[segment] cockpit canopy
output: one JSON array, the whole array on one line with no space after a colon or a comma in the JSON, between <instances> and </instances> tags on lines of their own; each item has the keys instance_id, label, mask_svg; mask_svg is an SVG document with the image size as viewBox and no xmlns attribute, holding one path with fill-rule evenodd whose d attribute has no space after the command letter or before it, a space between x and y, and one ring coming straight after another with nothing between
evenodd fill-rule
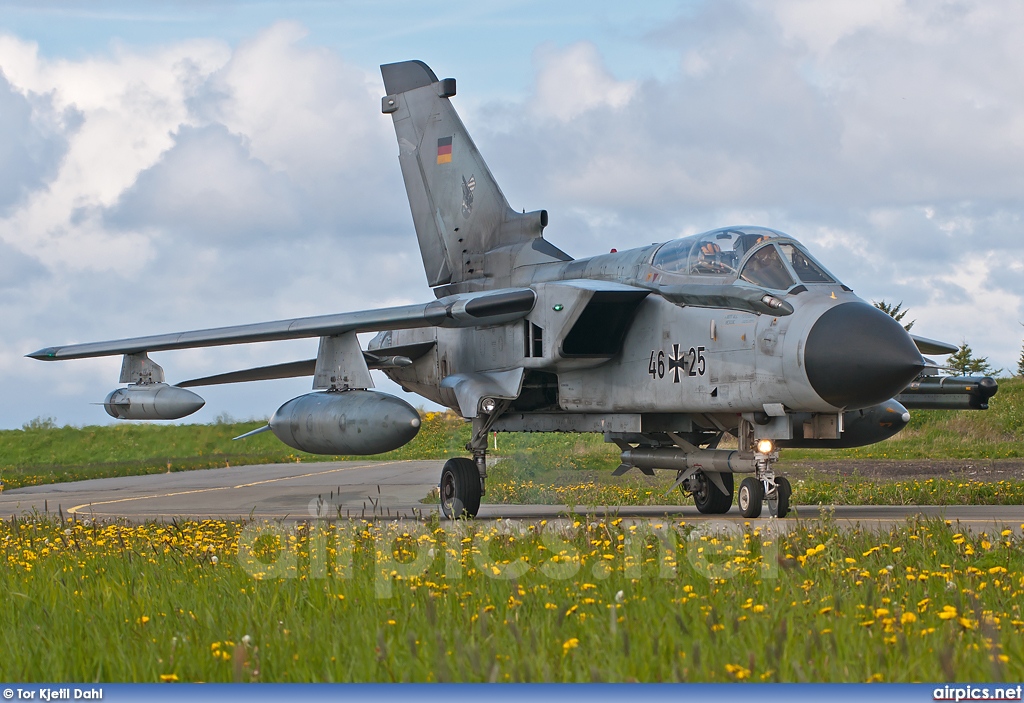
<instances>
[{"instance_id":1,"label":"cockpit canopy","mask_svg":"<svg viewBox=\"0 0 1024 703\"><path fill-rule=\"evenodd\" d=\"M787 290L795 285L797 280L806 283L835 283L836 279L810 257L799 244L787 235L768 228L746 226L724 228L667 242L655 254L652 265L665 271L687 275L737 277L752 284L776 290Z\"/></svg>"}]
</instances>

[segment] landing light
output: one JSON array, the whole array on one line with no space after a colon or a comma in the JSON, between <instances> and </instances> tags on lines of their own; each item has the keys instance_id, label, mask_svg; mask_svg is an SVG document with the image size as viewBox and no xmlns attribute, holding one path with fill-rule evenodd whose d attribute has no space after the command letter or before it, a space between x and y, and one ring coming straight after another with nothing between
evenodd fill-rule
<instances>
[{"instance_id":1,"label":"landing light","mask_svg":"<svg viewBox=\"0 0 1024 703\"><path fill-rule=\"evenodd\" d=\"M773 442L769 439L762 439L757 441L756 448L758 453L764 454L768 454L772 453L775 447Z\"/></svg>"},{"instance_id":2,"label":"landing light","mask_svg":"<svg viewBox=\"0 0 1024 703\"><path fill-rule=\"evenodd\" d=\"M484 414L491 414L495 409L496 405L496 401L492 398L484 398L481 402L481 409Z\"/></svg>"}]
</instances>

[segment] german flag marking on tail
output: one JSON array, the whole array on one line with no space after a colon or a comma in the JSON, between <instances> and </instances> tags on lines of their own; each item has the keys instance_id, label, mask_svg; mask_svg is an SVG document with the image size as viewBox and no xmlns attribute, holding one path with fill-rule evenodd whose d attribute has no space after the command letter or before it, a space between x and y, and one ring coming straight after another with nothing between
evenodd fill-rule
<instances>
[{"instance_id":1,"label":"german flag marking on tail","mask_svg":"<svg viewBox=\"0 0 1024 703\"><path fill-rule=\"evenodd\" d=\"M443 137L438 139L437 154L437 164L444 164L452 162L452 136L448 137Z\"/></svg>"}]
</instances>

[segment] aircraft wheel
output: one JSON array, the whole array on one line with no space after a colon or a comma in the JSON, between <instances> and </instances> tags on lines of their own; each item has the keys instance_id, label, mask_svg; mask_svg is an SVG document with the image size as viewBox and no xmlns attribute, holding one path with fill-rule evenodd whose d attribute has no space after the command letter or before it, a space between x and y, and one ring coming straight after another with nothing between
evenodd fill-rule
<instances>
[{"instance_id":1,"label":"aircraft wheel","mask_svg":"<svg viewBox=\"0 0 1024 703\"><path fill-rule=\"evenodd\" d=\"M723 471L720 475L728 493L723 494L704 472L697 472L694 476L698 489L693 491L694 502L699 512L703 514L723 514L728 512L731 507L734 482L732 473Z\"/></svg>"},{"instance_id":2,"label":"aircraft wheel","mask_svg":"<svg viewBox=\"0 0 1024 703\"><path fill-rule=\"evenodd\" d=\"M790 499L792 491L790 482L784 477L776 477L775 481L776 485L776 490L768 496L769 513L774 517L784 518L788 515L790 504Z\"/></svg>"},{"instance_id":3,"label":"aircraft wheel","mask_svg":"<svg viewBox=\"0 0 1024 703\"><path fill-rule=\"evenodd\" d=\"M445 517L451 519L475 517L479 510L481 495L480 477L474 461L466 458L450 458L443 467L439 486L441 507Z\"/></svg>"},{"instance_id":4,"label":"aircraft wheel","mask_svg":"<svg viewBox=\"0 0 1024 703\"><path fill-rule=\"evenodd\" d=\"M737 504L743 516L747 518L756 518L761 515L764 496L764 487L762 482L752 477L748 477L743 480L740 486L737 497Z\"/></svg>"}]
</instances>

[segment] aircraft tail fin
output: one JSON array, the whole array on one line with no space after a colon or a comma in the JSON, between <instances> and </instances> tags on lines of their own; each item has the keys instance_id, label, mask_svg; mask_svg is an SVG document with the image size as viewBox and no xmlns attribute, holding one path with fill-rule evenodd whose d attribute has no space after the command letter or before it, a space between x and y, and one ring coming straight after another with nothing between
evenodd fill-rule
<instances>
[{"instance_id":1,"label":"aircraft tail fin","mask_svg":"<svg viewBox=\"0 0 1024 703\"><path fill-rule=\"evenodd\" d=\"M382 101L382 111L392 116L399 145L399 157L428 283L433 286L477 280L479 289L502 284L486 280L495 276L496 257L488 257L488 253L498 248L540 238L547 223L547 211L520 213L511 208L449 100L455 93L455 79L439 80L427 65L419 61L407 61L380 66L387 94Z\"/></svg>"}]
</instances>

